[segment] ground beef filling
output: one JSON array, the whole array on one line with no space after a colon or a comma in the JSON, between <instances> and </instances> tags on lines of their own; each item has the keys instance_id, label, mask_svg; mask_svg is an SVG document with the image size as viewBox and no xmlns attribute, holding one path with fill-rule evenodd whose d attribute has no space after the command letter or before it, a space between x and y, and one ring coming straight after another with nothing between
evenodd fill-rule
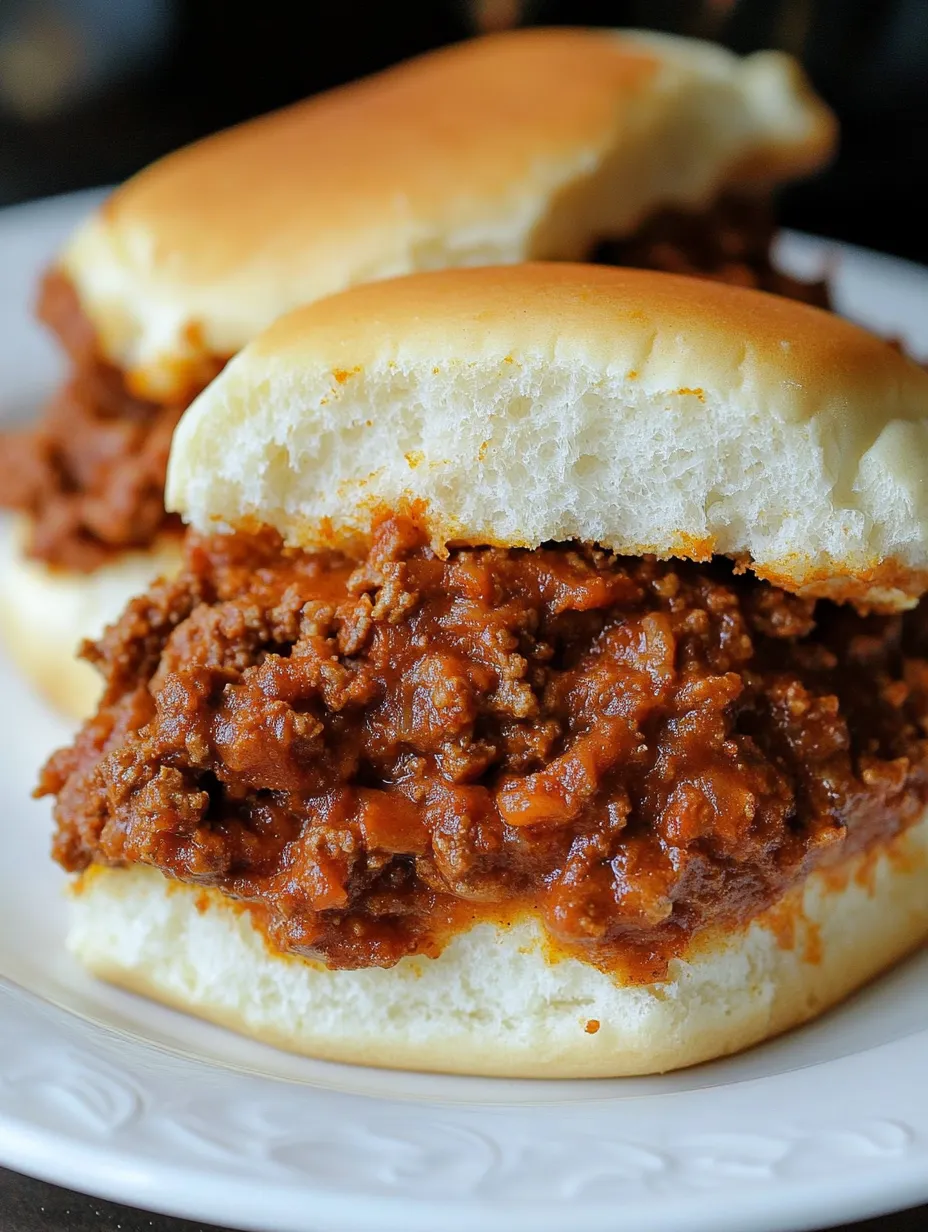
<instances>
[{"instance_id":1,"label":"ground beef filling","mask_svg":"<svg viewBox=\"0 0 928 1232\"><path fill-rule=\"evenodd\" d=\"M90 571L106 563L116 552L149 546L162 533L179 530L179 523L164 510L164 482L171 438L178 419L196 390L176 402L161 405L132 396L121 372L101 357L93 329L82 312L73 286L63 274L54 271L44 278L38 314L63 343L73 366L69 377L35 426L0 436L0 505L27 513L30 520L29 554L48 563L77 571Z\"/></svg>"},{"instance_id":2,"label":"ground beef filling","mask_svg":"<svg viewBox=\"0 0 928 1232\"><path fill-rule=\"evenodd\" d=\"M48 563L77 571L92 571L120 551L148 547L161 532L177 528L162 506L170 438L182 411L199 389L190 390L175 402L165 405L142 400L130 394L122 373L102 358L93 329L83 314L74 288L62 273L53 271L44 280L38 315L61 340L72 361L72 374L35 427L0 437L0 506L17 509L30 515L29 555ZM771 211L763 201L726 196L711 210L700 212L662 211L629 240L601 245L593 257L598 262L706 276L725 282L756 287L827 307L825 283L804 283L773 270L769 251L775 232Z\"/></svg>"},{"instance_id":3,"label":"ground beef filling","mask_svg":"<svg viewBox=\"0 0 928 1232\"><path fill-rule=\"evenodd\" d=\"M547 546L536 550L460 549L437 559L411 522L396 517L380 526L362 562L284 550L273 535L190 538L183 573L132 602L120 622L86 653L107 679L104 701L72 746L54 755L43 772L39 793L57 795L55 856L66 869L142 863L195 886L214 886L247 905L279 949L324 957L332 967L390 966L406 953L436 954L454 931L481 919L507 921L532 911L558 948L644 980L658 977L697 929L745 921L818 865L837 862L915 822L928 795L926 616L877 617L797 598L719 562L703 565L619 557L588 546Z\"/></svg>"},{"instance_id":4,"label":"ground beef filling","mask_svg":"<svg viewBox=\"0 0 928 1232\"><path fill-rule=\"evenodd\" d=\"M825 309L831 308L828 284L823 280L804 281L781 272L772 264L771 253L777 230L773 212L767 199L728 194L724 196L710 210L698 212L675 209L663 210L653 216L629 239L606 242L598 247L593 258L596 262L702 277L780 295Z\"/></svg>"}]
</instances>

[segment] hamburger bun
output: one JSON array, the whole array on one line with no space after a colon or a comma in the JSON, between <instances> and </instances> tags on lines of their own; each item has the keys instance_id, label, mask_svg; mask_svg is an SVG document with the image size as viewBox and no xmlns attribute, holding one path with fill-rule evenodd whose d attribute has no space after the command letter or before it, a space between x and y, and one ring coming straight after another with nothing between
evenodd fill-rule
<instances>
[{"instance_id":1,"label":"hamburger bun","mask_svg":"<svg viewBox=\"0 0 928 1232\"><path fill-rule=\"evenodd\" d=\"M194 144L156 163L120 188L74 238L60 258L108 359L125 371L134 390L154 399L172 396L204 362L233 355L281 313L352 285L432 268L510 263L534 259L583 259L597 240L628 235L650 214L664 206L706 207L726 185L780 182L819 167L834 147L835 123L790 57L768 51L742 59L709 43L623 31L536 29L491 35L437 51Z\"/></svg>"},{"instance_id":2,"label":"hamburger bun","mask_svg":"<svg viewBox=\"0 0 928 1232\"><path fill-rule=\"evenodd\" d=\"M410 957L391 969L338 970L272 951L246 911L221 894L169 881L156 869L91 869L74 885L69 949L97 977L269 1044L320 1059L395 1068L518 1078L620 1077L670 1071L740 1051L817 1016L918 946L928 933L928 823L924 820L883 849L812 877L746 928L703 938L684 958L672 960L667 979L651 984L626 984L575 958L553 959L539 926L531 919L504 929L484 923L454 938L437 959Z\"/></svg>"},{"instance_id":3,"label":"hamburger bun","mask_svg":"<svg viewBox=\"0 0 928 1232\"><path fill-rule=\"evenodd\" d=\"M457 543L528 547L574 539L625 553L703 559L720 552L787 590L902 611L924 590L928 555L924 475L928 376L886 344L828 314L751 292L652 273L542 264L431 274L355 289L283 319L249 345L190 409L174 438L168 503L198 529L275 527L292 546L361 544L384 507L414 510L440 555ZM101 977L285 1048L335 1060L466 1073L540 1077L617 1076L668 1070L731 1053L817 1015L919 944L928 934L928 821L912 810L897 817L902 830L843 856L843 844L748 921L697 931L661 978L645 983L553 950L530 910L508 923L482 922L455 935L438 958L409 957L389 969L339 970L272 950L246 908L220 892L174 882L149 866L90 868L76 881L70 947Z\"/></svg>"},{"instance_id":4,"label":"hamburger bun","mask_svg":"<svg viewBox=\"0 0 928 1232\"><path fill-rule=\"evenodd\" d=\"M775 183L814 169L827 158L835 141L835 122L788 56L766 51L743 59L707 43L628 31L538 29L488 36L430 54L205 140L164 158L126 183L81 227L61 255L57 268L70 279L102 357L121 370L131 393L156 401L181 401L207 381L216 367L283 312L355 284L425 268L584 257L597 239L623 237L664 206L703 208L727 186ZM1 629L12 631L14 653L39 630L23 666L72 713L85 714L95 686L83 665L70 666L71 649L88 633L95 635L96 595L107 593L102 612L117 612L137 589L146 564L142 551L104 569L101 580L26 563L15 552L0 569ZM151 578L163 566L155 553L149 566Z\"/></svg>"},{"instance_id":5,"label":"hamburger bun","mask_svg":"<svg viewBox=\"0 0 928 1232\"><path fill-rule=\"evenodd\" d=\"M788 590L890 609L912 605L928 579L928 500L922 460L928 455L928 373L883 341L833 314L753 291L651 272L557 263L441 272L361 287L284 317L249 346L187 411L176 432L168 471L167 505L200 530L257 520L301 546L363 538L381 509L414 506L436 546L455 541L532 547L548 541L589 541L623 554L708 560L715 553L747 563L758 575Z\"/></svg>"}]
</instances>

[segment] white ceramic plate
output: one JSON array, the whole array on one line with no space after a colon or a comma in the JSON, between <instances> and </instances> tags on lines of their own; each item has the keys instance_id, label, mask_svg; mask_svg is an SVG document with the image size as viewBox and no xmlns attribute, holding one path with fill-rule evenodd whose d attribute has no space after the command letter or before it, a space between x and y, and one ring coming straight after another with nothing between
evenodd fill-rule
<instances>
[{"instance_id":1,"label":"white ceramic plate","mask_svg":"<svg viewBox=\"0 0 928 1232\"><path fill-rule=\"evenodd\" d=\"M90 981L64 954L63 877L48 860L49 807L28 799L37 764L68 730L20 685L10 665L0 661L0 1080L0 1163L67 1186L168 1213L265 1232L565 1232L581 1227L659 1232L767 1232L829 1225L928 1200L928 953L921 954L820 1022L740 1057L664 1078L542 1084L397 1074L307 1061L281 1054ZM37 274L62 237L94 199L84 194L0 214L0 415L28 411L59 376L60 359L27 316ZM928 354L928 269L793 235L785 240L784 261L801 270L832 263L843 307Z\"/></svg>"}]
</instances>

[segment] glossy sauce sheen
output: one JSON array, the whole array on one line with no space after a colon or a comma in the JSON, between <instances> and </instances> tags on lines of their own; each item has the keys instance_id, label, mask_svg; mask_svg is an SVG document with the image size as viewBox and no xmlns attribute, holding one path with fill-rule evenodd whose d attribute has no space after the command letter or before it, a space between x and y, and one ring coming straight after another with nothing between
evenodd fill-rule
<instances>
[{"instance_id":1,"label":"glossy sauce sheen","mask_svg":"<svg viewBox=\"0 0 928 1232\"><path fill-rule=\"evenodd\" d=\"M407 953L437 954L451 932L479 920L538 914L555 946L644 981L659 977L696 931L746 921L812 869L887 838L918 819L928 793L925 722L928 689L923 608L902 617L864 617L847 608L798 599L718 562L706 565L618 557L586 546L556 545L531 550L459 549L437 559L412 522L396 516L378 527L368 558L359 562L284 550L274 535L189 538L185 571L132 603L121 620L90 653L108 680L101 710L44 770L40 791L57 795L55 856L70 871L101 864L147 863L189 883L214 886L248 904L279 949L324 957L334 967L388 966Z\"/></svg>"}]
</instances>

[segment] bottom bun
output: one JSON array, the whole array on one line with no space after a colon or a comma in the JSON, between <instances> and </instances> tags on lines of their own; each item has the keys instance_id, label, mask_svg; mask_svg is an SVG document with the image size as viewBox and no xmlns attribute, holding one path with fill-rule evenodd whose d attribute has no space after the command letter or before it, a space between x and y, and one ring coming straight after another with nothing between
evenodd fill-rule
<instances>
[{"instance_id":1,"label":"bottom bun","mask_svg":"<svg viewBox=\"0 0 928 1232\"><path fill-rule=\"evenodd\" d=\"M111 563L87 575L56 568L28 559L23 550L27 527L23 519L5 518L0 526L0 637L21 670L56 707L72 717L83 718L93 710L101 690L101 679L93 667L74 656L82 639L97 637L106 625L117 618L130 598L145 591L157 576L175 571L180 561L180 537L168 535L150 550L123 553Z\"/></svg>"},{"instance_id":2,"label":"bottom bun","mask_svg":"<svg viewBox=\"0 0 928 1232\"><path fill-rule=\"evenodd\" d=\"M438 959L406 958L390 970L331 971L308 961L271 952L247 912L218 894L169 881L152 868L92 869L76 883L69 947L90 970L105 979L274 1045L319 1058L370 1065L491 1076L546 1078L627 1076L667 1071L735 1052L817 1015L912 949L928 935L928 817L885 848L813 877L746 928L699 944L683 959L674 960L664 983L627 986L577 959L549 960L538 925L527 922L504 929L484 923L453 939Z\"/></svg>"}]
</instances>

